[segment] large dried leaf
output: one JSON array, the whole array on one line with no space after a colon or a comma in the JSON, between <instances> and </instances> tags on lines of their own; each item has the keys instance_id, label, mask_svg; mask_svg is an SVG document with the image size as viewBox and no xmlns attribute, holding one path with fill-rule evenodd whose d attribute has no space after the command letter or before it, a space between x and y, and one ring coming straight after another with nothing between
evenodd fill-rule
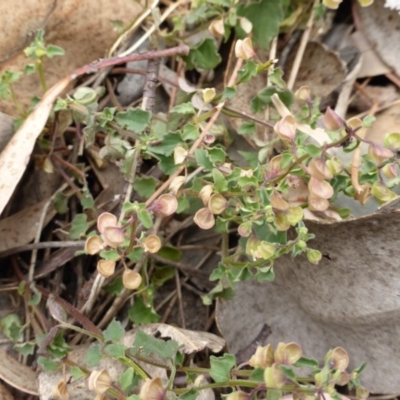
<instances>
[{"instance_id":1,"label":"large dried leaf","mask_svg":"<svg viewBox=\"0 0 400 400\"><path fill-rule=\"evenodd\" d=\"M20 363L11 356L4 350L0 347L0 378L6 382L13 387L25 393L28 393L33 395L37 395L38 393L36 385L36 376L34 371L29 367L25 365Z\"/></svg>"},{"instance_id":2,"label":"large dried leaf","mask_svg":"<svg viewBox=\"0 0 400 400\"><path fill-rule=\"evenodd\" d=\"M346 66L337 53L331 50L325 44L313 41L308 43L304 52L294 87L295 90L302 86L308 86L311 90L312 96L321 98L329 96L335 90L344 82L347 72ZM294 59L296 55L296 51L292 51L285 66L285 77L288 78L293 65Z\"/></svg>"},{"instance_id":3,"label":"large dried leaf","mask_svg":"<svg viewBox=\"0 0 400 400\"><path fill-rule=\"evenodd\" d=\"M398 61L398 55L400 51L400 16L398 11L384 7L385 2L381 1L375 1L370 7L357 7L358 16L360 20L362 32L377 55L382 59L384 63L391 67L398 76L400 75L400 67Z\"/></svg>"},{"instance_id":4,"label":"large dried leaf","mask_svg":"<svg viewBox=\"0 0 400 400\"><path fill-rule=\"evenodd\" d=\"M272 331L267 341L272 343L296 341L303 347L305 354L322 360L325 353L331 348L342 346L350 353L351 369L367 361L367 367L362 376L363 383L370 391L387 393L400 391L399 367L400 343L397 338L400 327L400 281L399 264L400 254L399 237L400 212L398 203L388 205L390 211L385 214L385 206L378 213L353 220L330 224L307 223L308 228L317 237L309 244L322 252L323 256L319 266L311 265L304 256L294 258L286 257L279 259L275 266L276 280L272 283L257 284L253 281L240 284L233 300L218 303L217 321L231 351L236 352L247 347L266 323Z\"/></svg>"}]
</instances>

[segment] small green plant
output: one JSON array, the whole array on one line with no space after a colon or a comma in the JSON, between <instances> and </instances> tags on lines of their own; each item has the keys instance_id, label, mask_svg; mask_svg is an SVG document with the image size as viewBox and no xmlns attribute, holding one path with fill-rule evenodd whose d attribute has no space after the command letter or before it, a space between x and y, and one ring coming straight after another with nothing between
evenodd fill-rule
<instances>
[{"instance_id":1,"label":"small green plant","mask_svg":"<svg viewBox=\"0 0 400 400\"><path fill-rule=\"evenodd\" d=\"M165 116L139 107L98 107L105 88L80 87L56 103L54 112L68 111L79 128L80 138L96 157L118 165L135 197L128 191L119 213L101 212L97 209L84 174L77 166L72 168L80 188L81 209L72 220L69 232L71 239L85 239L85 254L99 256L96 269L107 284L104 289L113 296L134 295L134 302L128 313L132 323L141 324L159 321L153 306L154 290L174 275L174 271L155 267L149 277L151 255L157 253L167 259L179 261L181 251L165 240L159 229L162 218L191 214L196 225L203 230L213 229L222 236L221 259L209 277L216 285L202 300L209 305L217 297L230 298L238 282L250 279L273 281L279 257L305 254L310 262L317 265L323 255L311 246L313 237L304 221L312 214L336 220L346 219L351 212L334 204L341 193L365 204L371 196L382 204L396 197L393 188L399 185L400 134L395 132L387 135L382 146L363 138L364 129L371 123L371 118L343 120L329 107L322 116L308 87L302 87L294 93L286 87L281 69L275 67L275 60L260 61L252 45L267 49L270 41L278 35L280 27L304 2L272 1L266 0L245 3L227 0L199 1L192 2L189 12L175 15L171 21L172 31L158 33L163 40L175 44L183 40L191 44L190 54L183 59L188 69L213 70L221 61L217 46L235 34L234 68L225 87L204 87L181 93L180 100ZM326 392L337 399L336 385L355 388L358 397L366 399L367 393L360 384L358 376L363 367L347 373L348 359L346 351L338 347L328 353L321 367L316 360L304 357L300 346L295 343L279 344L275 350L270 346L258 347L253 357L238 366L234 355L211 356L209 369L189 365L178 343L156 339L138 331L131 345L120 344L125 332L120 324L114 320L105 331L87 329L75 310L73 317L83 324L83 329L69 324L54 307L50 312L60 324L58 328L75 330L95 339L86 354L85 365L76 365L68 358L69 348L60 331L52 331L38 346L49 354L39 357L38 362L45 370L68 368L75 379L88 379L90 389L100 396L104 394L120 399L181 398L185 400L195 399L199 391L211 388L227 388L229 400L251 400L258 392L265 392L269 400L279 399L287 391L300 400L315 396L321 399ZM269 121L260 121L274 131L274 139L251 152L240 152L244 162L239 166L230 159L227 130L221 114L247 119L237 131L251 140L259 121L229 107L229 100L237 96L238 85L245 85L260 74L268 74L269 85L260 89L250 103L254 113L268 111ZM35 62L25 69L25 73L37 72L45 91L47 87L43 71L43 58L63 54L60 48L43 44L43 31L39 31L35 40L24 53ZM2 330L23 354L32 354L34 343L22 343L21 334L24 327L17 316L13 314L1 320ZM8 71L1 76L0 96L11 96L21 116L27 116L18 103L12 86L22 74ZM101 359L109 357L124 365L126 371L114 382L106 370L97 368ZM157 164L162 174L159 180L142 174L139 165L147 163ZM143 363L167 370L169 379L165 382L146 373ZM62 380L55 389L55 396L66 399L67 383ZM238 241L233 248L227 246L233 230ZM211 32L198 40L195 34L205 29ZM36 291L31 304L34 308L41 299ZM345 153L354 154L350 164L341 156ZM369 147L366 154L360 155L361 145ZM58 211L66 208L57 197ZM308 368L309 373L304 376L300 368ZM202 375L212 378L212 382L202 380Z\"/></svg>"},{"instance_id":2,"label":"small green plant","mask_svg":"<svg viewBox=\"0 0 400 400\"><path fill-rule=\"evenodd\" d=\"M176 341L156 339L140 330L136 331L133 342L127 345L122 344L125 332L120 323L114 320L102 333L100 341L92 343L87 350L83 365L78 365L69 358L65 345L59 336L58 342L54 340L48 350L52 357L39 357L38 363L48 372L63 368L65 376L66 371L76 380L87 380L89 389L99 395L105 395L122 400L141 400L174 398L185 399L195 399L201 391L208 389L222 389L227 395L227 399L252 399L256 394L265 392L268 399L280 399L284 392L291 392L296 398L303 399L315 397L322 398L326 393L339 400L335 387L347 385L350 389L355 388L359 398L366 398L368 394L359 381L359 375L364 365L348 373L349 357L344 349L338 347L328 352L321 367L316 360L305 357L300 346L295 343L279 343L275 351L271 345L259 346L254 354L247 362L237 365L235 355L226 353L221 356L210 356L210 368L198 367L194 365L189 365L181 346ZM99 366L101 359L111 358L116 363L122 363L124 372L117 378L112 378L109 371ZM66 398L68 391L67 381L61 380L55 387L53 395L58 398ZM157 373L165 378L149 376L146 371L149 367L164 370L165 374ZM306 376L300 373L300 369L310 371Z\"/></svg>"}]
</instances>

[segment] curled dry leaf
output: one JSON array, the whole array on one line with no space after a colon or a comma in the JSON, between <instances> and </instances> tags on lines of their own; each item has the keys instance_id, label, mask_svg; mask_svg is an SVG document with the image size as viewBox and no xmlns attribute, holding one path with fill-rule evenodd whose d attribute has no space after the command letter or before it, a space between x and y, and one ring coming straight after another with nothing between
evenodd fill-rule
<instances>
[{"instance_id":1,"label":"curled dry leaf","mask_svg":"<svg viewBox=\"0 0 400 400\"><path fill-rule=\"evenodd\" d=\"M0 155L0 185L2 194L0 197L0 216L14 191L24 172L28 163L36 141L46 123L54 102L61 92L66 88L70 81L68 76L57 83L50 89L45 94L34 110L25 120L18 131L14 135L12 141L9 142Z\"/></svg>"}]
</instances>

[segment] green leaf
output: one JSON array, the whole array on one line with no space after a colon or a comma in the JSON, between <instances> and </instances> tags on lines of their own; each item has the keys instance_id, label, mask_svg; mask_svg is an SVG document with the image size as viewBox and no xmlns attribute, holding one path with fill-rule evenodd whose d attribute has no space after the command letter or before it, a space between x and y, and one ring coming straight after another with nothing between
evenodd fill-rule
<instances>
[{"instance_id":1,"label":"green leaf","mask_svg":"<svg viewBox=\"0 0 400 400\"><path fill-rule=\"evenodd\" d=\"M253 176L250 177L244 176L240 177L239 177L237 181L238 185L242 188L249 186L259 187L259 183L257 177Z\"/></svg>"},{"instance_id":2,"label":"green leaf","mask_svg":"<svg viewBox=\"0 0 400 400\"><path fill-rule=\"evenodd\" d=\"M115 359L124 359L125 357L125 352L126 348L124 345L116 343L111 343L113 344L110 344L105 347L105 351L106 351L108 355Z\"/></svg>"},{"instance_id":3,"label":"green leaf","mask_svg":"<svg viewBox=\"0 0 400 400\"><path fill-rule=\"evenodd\" d=\"M238 83L244 83L248 82L251 78L257 75L257 65L254 61L250 60L247 60L242 69L238 71Z\"/></svg>"},{"instance_id":4,"label":"green leaf","mask_svg":"<svg viewBox=\"0 0 400 400\"><path fill-rule=\"evenodd\" d=\"M135 354L139 354L144 357L150 357L151 355L155 355L162 359L170 360L174 358L179 348L179 344L175 341L171 340L163 340L155 338L151 336L140 330L138 330L135 335L135 339L131 351Z\"/></svg>"},{"instance_id":5,"label":"green leaf","mask_svg":"<svg viewBox=\"0 0 400 400\"><path fill-rule=\"evenodd\" d=\"M237 94L237 90L236 87L226 87L223 92L222 94L221 101L222 101L226 100L231 99Z\"/></svg>"},{"instance_id":6,"label":"green leaf","mask_svg":"<svg viewBox=\"0 0 400 400\"><path fill-rule=\"evenodd\" d=\"M150 146L149 147L148 149L150 153L162 155L164 156L168 156L172 154L174 150L177 146L182 144L182 138L180 134L175 132L169 132L163 139L159 144Z\"/></svg>"},{"instance_id":7,"label":"green leaf","mask_svg":"<svg viewBox=\"0 0 400 400\"><path fill-rule=\"evenodd\" d=\"M282 398L283 396L283 392L280 390L274 389L270 389L267 391L267 395L266 400L278 400Z\"/></svg>"},{"instance_id":8,"label":"green leaf","mask_svg":"<svg viewBox=\"0 0 400 400\"><path fill-rule=\"evenodd\" d=\"M84 236L89 226L88 222L87 221L87 215L85 214L76 214L74 218L71 223L71 228L69 234L71 239L76 240L80 239L83 235Z\"/></svg>"},{"instance_id":9,"label":"green leaf","mask_svg":"<svg viewBox=\"0 0 400 400\"><path fill-rule=\"evenodd\" d=\"M115 119L117 123L123 127L128 129L136 133L141 133L149 126L151 118L151 112L143 110L139 108L131 109L126 111L117 113Z\"/></svg>"},{"instance_id":10,"label":"green leaf","mask_svg":"<svg viewBox=\"0 0 400 400\"><path fill-rule=\"evenodd\" d=\"M256 129L256 127L255 123L251 121L246 121L248 122L245 122L239 126L237 132L242 135L250 135L254 133Z\"/></svg>"},{"instance_id":11,"label":"green leaf","mask_svg":"<svg viewBox=\"0 0 400 400\"><path fill-rule=\"evenodd\" d=\"M53 58L55 56L64 56L65 54L65 52L61 47L53 45L52 46L51 44L47 46L46 51L47 49L46 54L49 58Z\"/></svg>"},{"instance_id":12,"label":"green leaf","mask_svg":"<svg viewBox=\"0 0 400 400\"><path fill-rule=\"evenodd\" d=\"M264 382L264 369L260 368L255 368L252 373L251 376L251 380L254 380L260 382Z\"/></svg>"},{"instance_id":13,"label":"green leaf","mask_svg":"<svg viewBox=\"0 0 400 400\"><path fill-rule=\"evenodd\" d=\"M315 158L319 156L320 156L322 150L320 146L317 146L313 144L308 144L304 146L305 148L306 153L310 155L310 157Z\"/></svg>"},{"instance_id":14,"label":"green leaf","mask_svg":"<svg viewBox=\"0 0 400 400\"><path fill-rule=\"evenodd\" d=\"M178 396L179 400L195 400L199 394L199 393L195 388L191 388L191 389L184 393Z\"/></svg>"},{"instance_id":15,"label":"green leaf","mask_svg":"<svg viewBox=\"0 0 400 400\"><path fill-rule=\"evenodd\" d=\"M161 171L167 175L171 175L172 174L176 171L178 167L175 163L173 155L169 156L167 156L157 155L156 157L159 161L158 166L161 170Z\"/></svg>"},{"instance_id":16,"label":"green leaf","mask_svg":"<svg viewBox=\"0 0 400 400\"><path fill-rule=\"evenodd\" d=\"M213 164L211 162L207 151L202 149L196 149L195 152L195 157L198 165L203 167L207 170L211 170L213 168Z\"/></svg>"},{"instance_id":17,"label":"green leaf","mask_svg":"<svg viewBox=\"0 0 400 400\"><path fill-rule=\"evenodd\" d=\"M167 266L163 266L161 267L156 267L155 270L152 275L151 280L151 281L156 289L162 286L169 280L170 280L175 277L175 275L176 271L174 267Z\"/></svg>"},{"instance_id":18,"label":"green leaf","mask_svg":"<svg viewBox=\"0 0 400 400\"><path fill-rule=\"evenodd\" d=\"M133 262L137 262L142 258L144 250L142 249L144 248L135 248L130 251L127 256L128 259Z\"/></svg>"},{"instance_id":19,"label":"green leaf","mask_svg":"<svg viewBox=\"0 0 400 400\"><path fill-rule=\"evenodd\" d=\"M129 308L128 313L129 318L133 323L138 324L144 324L158 322L160 317L156 312L153 306L145 303L141 297L135 297L135 301L133 305Z\"/></svg>"},{"instance_id":20,"label":"green leaf","mask_svg":"<svg viewBox=\"0 0 400 400\"><path fill-rule=\"evenodd\" d=\"M275 276L274 271L272 266L266 266L268 267L263 267L257 268L257 271L255 275L257 282L261 283L265 281L267 281L272 282L275 278Z\"/></svg>"},{"instance_id":21,"label":"green leaf","mask_svg":"<svg viewBox=\"0 0 400 400\"><path fill-rule=\"evenodd\" d=\"M291 366L281 365L279 365L280 370L283 372L286 377L295 382L296 380L296 375Z\"/></svg>"},{"instance_id":22,"label":"green leaf","mask_svg":"<svg viewBox=\"0 0 400 400\"><path fill-rule=\"evenodd\" d=\"M100 257L106 260L110 260L115 261L120 259L121 257L117 250L113 249L108 249L110 250L102 250L100 253Z\"/></svg>"},{"instance_id":23,"label":"green leaf","mask_svg":"<svg viewBox=\"0 0 400 400\"><path fill-rule=\"evenodd\" d=\"M119 378L119 382L123 391L126 393L126 392L130 391L133 386L135 372L133 368L129 367L124 372Z\"/></svg>"},{"instance_id":24,"label":"green leaf","mask_svg":"<svg viewBox=\"0 0 400 400\"><path fill-rule=\"evenodd\" d=\"M16 344L14 345L14 349L24 356L33 355L35 350L36 344L33 342L24 342L26 343Z\"/></svg>"},{"instance_id":25,"label":"green leaf","mask_svg":"<svg viewBox=\"0 0 400 400\"><path fill-rule=\"evenodd\" d=\"M12 314L7 315L0 320L0 329L3 334L9 339L14 342L20 339L23 329L20 318L17 314L14 313Z\"/></svg>"},{"instance_id":26,"label":"green leaf","mask_svg":"<svg viewBox=\"0 0 400 400\"><path fill-rule=\"evenodd\" d=\"M149 212L150 211L144 210L140 210L137 214L139 219L145 228L148 229L152 227L153 225L153 221Z\"/></svg>"},{"instance_id":27,"label":"green leaf","mask_svg":"<svg viewBox=\"0 0 400 400\"><path fill-rule=\"evenodd\" d=\"M98 343L92 343L88 349L85 355L84 360L86 364L90 367L94 367L98 366L101 358L101 345Z\"/></svg>"},{"instance_id":28,"label":"green leaf","mask_svg":"<svg viewBox=\"0 0 400 400\"><path fill-rule=\"evenodd\" d=\"M168 260L174 261L176 262L181 260L182 256L182 251L175 247L169 246L163 246L158 253L158 256L164 258Z\"/></svg>"},{"instance_id":29,"label":"green leaf","mask_svg":"<svg viewBox=\"0 0 400 400\"><path fill-rule=\"evenodd\" d=\"M301 367L314 368L318 368L319 366L319 364L317 360L310 358L305 357L301 357L294 365L296 367Z\"/></svg>"},{"instance_id":30,"label":"green leaf","mask_svg":"<svg viewBox=\"0 0 400 400\"><path fill-rule=\"evenodd\" d=\"M228 190L228 184L224 176L218 169L214 168L212 171L213 178L214 182L214 188L217 193L223 192Z\"/></svg>"},{"instance_id":31,"label":"green leaf","mask_svg":"<svg viewBox=\"0 0 400 400\"><path fill-rule=\"evenodd\" d=\"M270 81L275 85L281 89L285 89L286 85L286 84L282 77L283 77L283 71L279 68L275 68L270 72L268 76Z\"/></svg>"},{"instance_id":32,"label":"green leaf","mask_svg":"<svg viewBox=\"0 0 400 400\"><path fill-rule=\"evenodd\" d=\"M215 68L221 61L221 57L217 51L216 40L209 38L207 38L191 50L187 58L188 68L192 69L195 67L200 69L211 70Z\"/></svg>"},{"instance_id":33,"label":"green leaf","mask_svg":"<svg viewBox=\"0 0 400 400\"><path fill-rule=\"evenodd\" d=\"M39 356L37 361L39 365L41 365L45 371L55 371L59 369L60 369L61 365L50 359L42 356Z\"/></svg>"},{"instance_id":34,"label":"green leaf","mask_svg":"<svg viewBox=\"0 0 400 400\"><path fill-rule=\"evenodd\" d=\"M86 377L86 373L80 368L77 366L70 366L69 368L69 372L75 380L77 380L81 378Z\"/></svg>"},{"instance_id":35,"label":"green leaf","mask_svg":"<svg viewBox=\"0 0 400 400\"><path fill-rule=\"evenodd\" d=\"M111 283L104 286L103 287L104 290L110 294L115 296L121 293L124 287L123 285L122 278L121 276L117 276Z\"/></svg>"},{"instance_id":36,"label":"green leaf","mask_svg":"<svg viewBox=\"0 0 400 400\"><path fill-rule=\"evenodd\" d=\"M177 105L170 110L171 113L188 114L195 114L196 112L191 102L188 102Z\"/></svg>"},{"instance_id":37,"label":"green leaf","mask_svg":"<svg viewBox=\"0 0 400 400\"><path fill-rule=\"evenodd\" d=\"M118 341L124 336L125 332L125 331L120 322L114 319L113 319L107 327L103 332L105 341Z\"/></svg>"},{"instance_id":38,"label":"green leaf","mask_svg":"<svg viewBox=\"0 0 400 400\"><path fill-rule=\"evenodd\" d=\"M260 1L244 5L245 4L240 4L237 11L238 15L246 17L252 23L253 27L252 33L253 35L253 42L261 47L262 49L267 50L272 39L278 35L280 23L283 21L284 15L282 3L282 0L260 0Z\"/></svg>"},{"instance_id":39,"label":"green leaf","mask_svg":"<svg viewBox=\"0 0 400 400\"><path fill-rule=\"evenodd\" d=\"M199 135L199 127L196 125L191 123L187 123L183 128L182 135L182 139L185 141L191 140L195 141L194 140L198 139Z\"/></svg>"},{"instance_id":40,"label":"green leaf","mask_svg":"<svg viewBox=\"0 0 400 400\"><path fill-rule=\"evenodd\" d=\"M221 357L210 356L210 363L211 367L209 372L211 376L215 382L227 382L230 378L230 372L232 368L236 365L236 360L234 355L226 353Z\"/></svg>"},{"instance_id":41,"label":"green leaf","mask_svg":"<svg viewBox=\"0 0 400 400\"><path fill-rule=\"evenodd\" d=\"M209 153L209 158L212 163L217 164L221 164L225 163L226 156L226 152L221 148L217 147L213 147L215 148L210 149L208 153Z\"/></svg>"},{"instance_id":42,"label":"green leaf","mask_svg":"<svg viewBox=\"0 0 400 400\"><path fill-rule=\"evenodd\" d=\"M148 198L155 192L155 189L157 185L157 181L152 177L144 177L140 178L136 178L134 183L133 186L134 189L141 197Z\"/></svg>"}]
</instances>

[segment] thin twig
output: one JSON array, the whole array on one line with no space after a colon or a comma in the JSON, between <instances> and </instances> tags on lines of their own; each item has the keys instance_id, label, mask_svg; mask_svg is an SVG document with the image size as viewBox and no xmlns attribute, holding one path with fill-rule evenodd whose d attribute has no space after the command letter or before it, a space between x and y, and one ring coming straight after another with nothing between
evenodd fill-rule
<instances>
[{"instance_id":1,"label":"thin twig","mask_svg":"<svg viewBox=\"0 0 400 400\"><path fill-rule=\"evenodd\" d=\"M299 47L293 64L289 79L287 85L288 89L292 91L299 70L304 53L307 44L310 36L314 18L315 10L320 0L314 0L314 4L301 39Z\"/></svg>"}]
</instances>

